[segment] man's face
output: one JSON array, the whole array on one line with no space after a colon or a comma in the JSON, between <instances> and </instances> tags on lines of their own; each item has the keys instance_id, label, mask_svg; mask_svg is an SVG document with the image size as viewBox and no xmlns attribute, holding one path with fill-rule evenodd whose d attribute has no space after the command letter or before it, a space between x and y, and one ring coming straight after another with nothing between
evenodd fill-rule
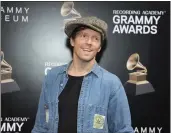
<instances>
[{"instance_id":1,"label":"man's face","mask_svg":"<svg viewBox=\"0 0 171 133\"><path fill-rule=\"evenodd\" d=\"M73 51L76 57L83 61L86 61L87 62L92 60L95 59L96 54L101 50L101 37L100 33L95 31L91 29L85 29L83 30L82 30L76 33L75 39L70 39L71 44L74 48L74 50Z\"/></svg>"}]
</instances>

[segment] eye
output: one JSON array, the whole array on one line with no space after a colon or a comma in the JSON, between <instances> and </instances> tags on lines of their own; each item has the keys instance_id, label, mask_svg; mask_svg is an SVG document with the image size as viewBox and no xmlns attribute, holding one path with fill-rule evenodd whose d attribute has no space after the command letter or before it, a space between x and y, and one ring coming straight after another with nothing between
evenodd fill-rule
<instances>
[{"instance_id":1,"label":"eye","mask_svg":"<svg viewBox=\"0 0 171 133\"><path fill-rule=\"evenodd\" d=\"M99 41L100 40L98 36L97 38L95 35L94 39L95 41Z\"/></svg>"},{"instance_id":2,"label":"eye","mask_svg":"<svg viewBox=\"0 0 171 133\"><path fill-rule=\"evenodd\" d=\"M97 41L99 41L99 38L97 37L94 39Z\"/></svg>"},{"instance_id":3,"label":"eye","mask_svg":"<svg viewBox=\"0 0 171 133\"><path fill-rule=\"evenodd\" d=\"M85 33L84 35L83 33L83 37L86 37Z\"/></svg>"},{"instance_id":4,"label":"eye","mask_svg":"<svg viewBox=\"0 0 171 133\"><path fill-rule=\"evenodd\" d=\"M82 36L83 38L87 38L89 36L87 34L83 34Z\"/></svg>"}]
</instances>

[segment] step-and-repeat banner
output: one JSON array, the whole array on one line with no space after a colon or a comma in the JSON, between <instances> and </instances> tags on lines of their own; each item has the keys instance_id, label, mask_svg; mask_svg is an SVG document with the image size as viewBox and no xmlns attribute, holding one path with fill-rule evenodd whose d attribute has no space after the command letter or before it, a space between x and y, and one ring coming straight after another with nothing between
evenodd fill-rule
<instances>
[{"instance_id":1,"label":"step-and-repeat banner","mask_svg":"<svg viewBox=\"0 0 171 133\"><path fill-rule=\"evenodd\" d=\"M112 73L116 74L121 80L125 88L128 97L132 119L132 123L135 133L169 133L170 129L170 81L170 2L137 2L132 2L1 2L1 77L1 92L2 104L1 132L7 133L29 133L33 127L37 110L38 102L41 90L42 82L44 77L52 67L59 66L68 63L72 58L70 47L68 45L66 36L64 33L64 25L66 22L77 18L89 16L96 16L104 20L108 23L108 35L107 42L102 52L97 59L100 65Z\"/></svg>"}]
</instances>

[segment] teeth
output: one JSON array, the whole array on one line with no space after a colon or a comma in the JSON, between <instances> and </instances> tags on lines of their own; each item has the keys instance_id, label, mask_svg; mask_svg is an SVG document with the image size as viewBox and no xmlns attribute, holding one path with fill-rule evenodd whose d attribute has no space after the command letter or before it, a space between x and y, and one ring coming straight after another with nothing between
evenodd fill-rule
<instances>
[{"instance_id":1,"label":"teeth","mask_svg":"<svg viewBox=\"0 0 171 133\"><path fill-rule=\"evenodd\" d=\"M82 49L85 51L91 52L89 51L91 50L86 49Z\"/></svg>"}]
</instances>

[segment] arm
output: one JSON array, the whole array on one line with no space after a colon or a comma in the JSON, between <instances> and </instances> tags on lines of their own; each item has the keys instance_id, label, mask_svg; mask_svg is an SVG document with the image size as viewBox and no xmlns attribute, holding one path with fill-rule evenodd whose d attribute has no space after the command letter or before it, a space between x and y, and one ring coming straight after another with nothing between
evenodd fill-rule
<instances>
[{"instance_id":1,"label":"arm","mask_svg":"<svg viewBox=\"0 0 171 133\"><path fill-rule=\"evenodd\" d=\"M131 118L130 111L126 94L125 95L125 91L120 81L121 80L114 85L113 83L112 91L109 103L108 114L108 121L109 133L134 133L133 129L131 125Z\"/></svg>"},{"instance_id":2,"label":"arm","mask_svg":"<svg viewBox=\"0 0 171 133\"><path fill-rule=\"evenodd\" d=\"M32 133L47 133L48 130L47 125L45 118L46 116L45 112L46 98L46 92L47 86L45 85L47 85L46 81L47 83L47 78L46 76L44 82L42 86L42 90L40 95L38 108L35 121L35 124L31 132Z\"/></svg>"}]
</instances>

